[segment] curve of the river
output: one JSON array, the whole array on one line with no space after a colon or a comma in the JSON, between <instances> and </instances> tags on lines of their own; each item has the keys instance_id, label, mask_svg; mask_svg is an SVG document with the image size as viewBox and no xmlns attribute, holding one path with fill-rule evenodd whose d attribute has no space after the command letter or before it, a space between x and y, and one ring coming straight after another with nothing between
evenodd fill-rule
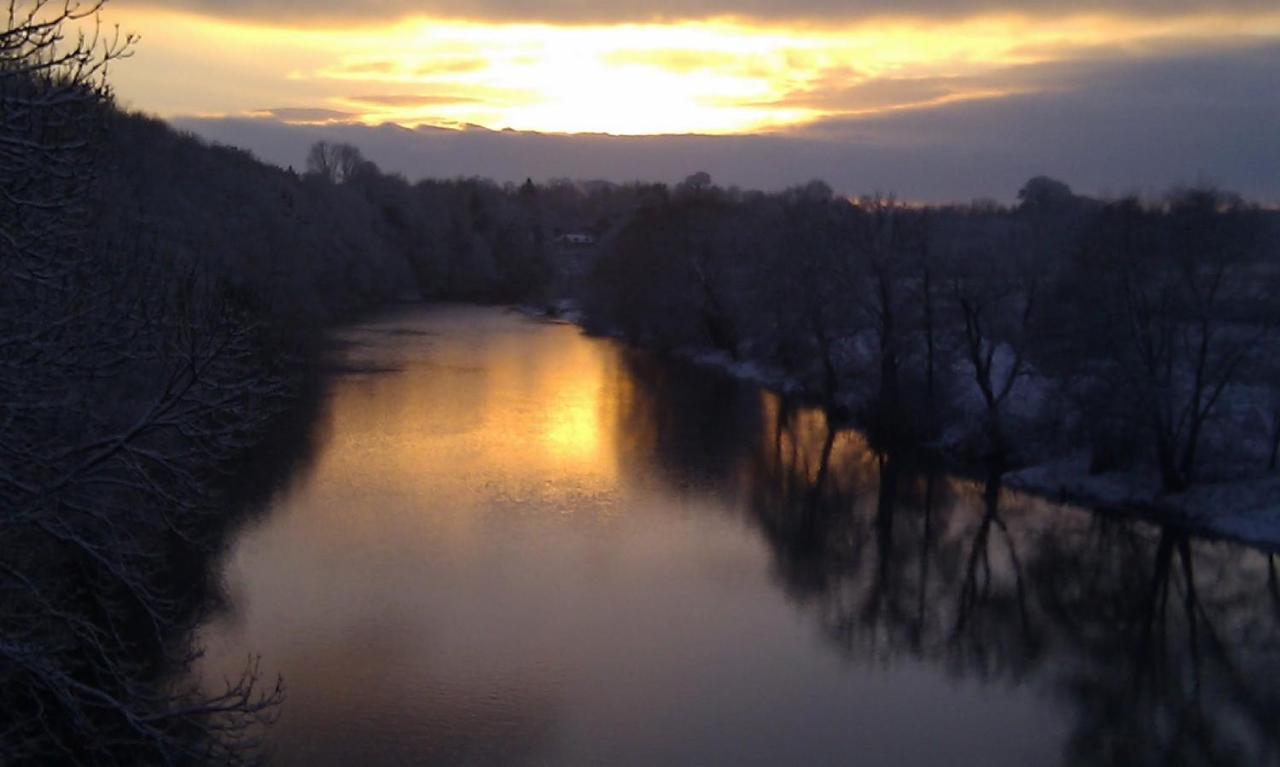
<instances>
[{"instance_id":1,"label":"curve of the river","mask_svg":"<svg viewBox=\"0 0 1280 767\"><path fill-rule=\"evenodd\" d=\"M1019 765L1276 762L1280 724L1280 600L1275 561L1263 552L1044 502L923 470L897 457L877 455L853 432L830 432L822 415L716 373L499 309L468 307L399 308L340 334L341 365L309 434L310 460L295 470L259 521L239 535L223 562L227 606L200 632L207 651L198 671L212 685L260 654L264 672L284 675L288 696L267 740L278 764L691 764Z\"/></svg>"}]
</instances>

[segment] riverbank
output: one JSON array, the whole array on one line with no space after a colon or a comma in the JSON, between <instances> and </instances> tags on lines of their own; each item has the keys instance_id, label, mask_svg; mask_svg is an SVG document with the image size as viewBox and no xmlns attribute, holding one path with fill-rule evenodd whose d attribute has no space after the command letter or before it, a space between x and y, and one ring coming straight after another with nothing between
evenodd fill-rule
<instances>
[{"instance_id":1,"label":"riverbank","mask_svg":"<svg viewBox=\"0 0 1280 767\"><path fill-rule=\"evenodd\" d=\"M1047 500L1089 507L1107 513L1141 517L1195 534L1242 542L1280 552L1280 477L1246 477L1198 485L1186 492L1174 494L1161 492L1158 475L1138 471L1090 473L1087 455L1055 456L1041 444L1024 451L1042 458L1004 473L1003 481L1006 487ZM664 351L671 356L786 396L818 403L822 397L797 376L789 375L775 366L751 359L736 360L722 350L688 346ZM968 446L980 437L982 410L981 393L967 374L955 378L968 384L968 389L958 393L955 421L939 440L925 448L945 465L963 472L974 467ZM1019 381L1007 402L1012 420L1029 422L1052 395L1039 379L1030 378ZM581 310L571 302L561 302L549 310L527 306L519 307L523 313L570 322L587 334L613 338L623 343L637 344L620 332L592 332ZM838 403L845 412L856 412L861 403L847 396ZM840 429L858 429L857 424L847 420L836 425Z\"/></svg>"},{"instance_id":2,"label":"riverbank","mask_svg":"<svg viewBox=\"0 0 1280 767\"><path fill-rule=\"evenodd\" d=\"M1077 457L1020 469L1005 475L1005 485L1030 494L1085 505L1103 511L1143 516L1193 532L1251 544L1280 553L1280 477L1264 477L1198 485L1183 493L1170 494L1159 491L1159 477L1134 472L1089 474L1087 457Z\"/></svg>"}]
</instances>

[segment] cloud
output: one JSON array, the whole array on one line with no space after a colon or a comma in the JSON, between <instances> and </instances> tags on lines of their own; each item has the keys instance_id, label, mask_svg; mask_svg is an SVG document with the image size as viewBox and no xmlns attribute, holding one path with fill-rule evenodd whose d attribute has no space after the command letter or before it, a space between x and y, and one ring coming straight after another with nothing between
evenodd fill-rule
<instances>
[{"instance_id":1,"label":"cloud","mask_svg":"<svg viewBox=\"0 0 1280 767\"><path fill-rule=\"evenodd\" d=\"M677 181L695 169L706 169L720 182L773 190L821 176L844 193L893 192L906 199L942 201L988 197L1009 200L1027 178L1042 173L1058 177L1085 193L1157 190L1206 177L1257 200L1280 202L1280 100L1275 97L1275 73L1280 70L1280 45L1137 61L1097 59L1053 70L1057 88L993 99L965 101L869 116L831 118L785 134L746 136L654 136L626 137L487 131L406 130L390 126L321 125L293 126L270 120L182 120L179 125L211 138L247 147L279 165L300 165L310 142L322 138L354 142L383 167L412 177L484 175L502 181L559 177ZM1013 68L1003 74L1006 81L1036 83L1049 75L1038 65ZM949 89L947 81L917 83L915 95L924 97Z\"/></svg>"},{"instance_id":2,"label":"cloud","mask_svg":"<svg viewBox=\"0 0 1280 767\"><path fill-rule=\"evenodd\" d=\"M202 16L139 12L144 38L157 43L114 72L118 92L132 103L165 114L245 114L262 104L289 104L352 111L364 122L398 121L410 126L429 121L470 122L496 129L626 133L735 133L777 131L819 118L865 116L877 111L925 108L1063 88L1056 73L1070 74L1076 63L1159 58L1172 52L1248 46L1261 39L1280 40L1280 9L1268 17L1171 18L1162 21L1106 15L1032 19L1020 16L971 18L958 21L889 21L844 25L763 24L728 22L599 27L487 24L428 18L397 24L335 25L305 29L257 24L222 23ZM356 102L343 97L350 93L458 96L452 100Z\"/></svg>"},{"instance_id":3,"label":"cloud","mask_svg":"<svg viewBox=\"0 0 1280 767\"><path fill-rule=\"evenodd\" d=\"M361 95L345 97L345 101L360 105L380 107L410 108L453 104L474 103L477 99L463 96L443 94L428 95L406 94L388 94L384 95Z\"/></svg>"},{"instance_id":4,"label":"cloud","mask_svg":"<svg viewBox=\"0 0 1280 767\"><path fill-rule=\"evenodd\" d=\"M150 0L149 5L190 11L227 18L249 18L305 26L338 20L378 22L413 16L501 21L536 21L578 23L661 21L725 17L822 21L892 17L959 18L981 14L1008 14L1057 15L1101 13L1153 17L1193 14L1226 14L1275 11L1274 0L1023 0L1015 3L1010 0L773 0L599 0L585 3L580 0L543 0L535 4L522 0L475 0L465 3L437 0L280 0L268 3L255 0Z\"/></svg>"},{"instance_id":5,"label":"cloud","mask_svg":"<svg viewBox=\"0 0 1280 767\"><path fill-rule=\"evenodd\" d=\"M489 60L476 56L459 57L435 53L429 56L423 56L421 61L405 60L367 60L345 61L332 66L325 71L330 76L348 79L378 79L390 76L418 76L464 74L485 70L490 64Z\"/></svg>"},{"instance_id":6,"label":"cloud","mask_svg":"<svg viewBox=\"0 0 1280 767\"><path fill-rule=\"evenodd\" d=\"M1270 45L1131 60L1126 58L1082 60L1008 67L961 81L973 88L992 83L1029 91L1027 95L989 104L968 104L945 109L822 120L801 130L810 136L875 135L881 140L927 144L963 137L968 145L1008 144L1017 131L1033 130L1035 136L1063 144L1089 144L1100 151L1113 144L1162 145L1179 136L1240 140L1240 147L1280 146L1274 139L1280 126L1280 99L1276 98L1275 73L1280 71L1280 45ZM1000 121L1007 121L1008 129L999 129Z\"/></svg>"},{"instance_id":7,"label":"cloud","mask_svg":"<svg viewBox=\"0 0 1280 767\"><path fill-rule=\"evenodd\" d=\"M276 108L254 110L250 113L253 117L274 119L287 124L323 124L339 122L351 122L360 116L355 112L321 108L280 107Z\"/></svg>"},{"instance_id":8,"label":"cloud","mask_svg":"<svg viewBox=\"0 0 1280 767\"><path fill-rule=\"evenodd\" d=\"M958 99L1007 95L1014 91L998 77L982 76L883 77L859 80L856 75L835 72L829 73L800 89L791 92L778 99L761 103L771 107L794 107L815 110L830 114L859 114L888 110L936 105Z\"/></svg>"},{"instance_id":9,"label":"cloud","mask_svg":"<svg viewBox=\"0 0 1280 767\"><path fill-rule=\"evenodd\" d=\"M1275 73L1280 71L1280 46L1274 46L1138 61L1093 61L1053 67L1058 88L1004 99L955 104L936 109L902 112L865 118L829 119L803 129L800 136L834 142L863 141L904 154L938 159L940 176L967 168L983 176L1023 169L1060 176L1085 189L1119 192L1157 188L1206 177L1257 199L1280 201L1280 99L1276 98ZM1043 67L1026 67L1008 74L1032 83L1045 75ZM984 185L979 178L972 179L975 191Z\"/></svg>"},{"instance_id":10,"label":"cloud","mask_svg":"<svg viewBox=\"0 0 1280 767\"><path fill-rule=\"evenodd\" d=\"M679 74L706 70L764 77L768 70L759 60L761 54L753 52L737 53L682 49L623 49L608 53L601 57L602 63L615 67L638 66L670 70Z\"/></svg>"}]
</instances>

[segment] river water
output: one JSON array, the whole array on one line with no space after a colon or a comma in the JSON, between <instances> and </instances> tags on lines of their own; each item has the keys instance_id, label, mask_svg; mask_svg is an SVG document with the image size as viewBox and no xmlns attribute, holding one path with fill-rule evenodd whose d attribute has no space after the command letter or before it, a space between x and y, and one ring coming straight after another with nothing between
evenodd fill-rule
<instances>
[{"instance_id":1,"label":"river water","mask_svg":"<svg viewBox=\"0 0 1280 767\"><path fill-rule=\"evenodd\" d=\"M339 334L341 366L308 430L306 451L261 517L235 539L223 562L226 605L202 630L200 675L212 686L259 654L264 672L283 675L288 695L267 741L277 764L734 764L978 765L1274 763L1280 724L1280 597L1273 560L1265 552L1027 498L989 484L935 474L894 455L876 455L855 432L829 432L823 415L707 369L583 336L577 329L491 308L401 308Z\"/></svg>"}]
</instances>

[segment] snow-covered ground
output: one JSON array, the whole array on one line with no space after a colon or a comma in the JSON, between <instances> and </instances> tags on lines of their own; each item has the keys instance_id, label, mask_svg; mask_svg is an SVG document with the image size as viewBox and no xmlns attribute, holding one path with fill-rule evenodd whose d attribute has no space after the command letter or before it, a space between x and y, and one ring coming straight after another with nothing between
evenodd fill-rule
<instances>
[{"instance_id":1,"label":"snow-covered ground","mask_svg":"<svg viewBox=\"0 0 1280 767\"><path fill-rule=\"evenodd\" d=\"M674 350L677 357L689 360L701 366L714 368L738 379L751 382L770 389L785 393L792 393L800 391L802 387L799 381L786 375L779 369L749 360L734 361L729 354L722 351L691 347Z\"/></svg>"},{"instance_id":2,"label":"snow-covered ground","mask_svg":"<svg viewBox=\"0 0 1280 767\"><path fill-rule=\"evenodd\" d=\"M1271 397L1264 387L1237 385L1228 388L1203 441L1205 482L1181 494L1162 493L1159 475L1154 472L1135 471L1089 474L1089 455L1054 456L1054 444L1020 444L1023 457L1037 464L1005 476L1006 485L1042 496L1114 511L1134 512L1215 535L1280 549L1280 476L1261 476L1267 450L1265 420ZM1054 382L1031 371L1016 382L1003 409L1015 434L1020 426L1033 433L1036 425L1071 416L1056 405ZM968 382L959 389L958 406L962 417L942 440L944 445L958 444L981 423L983 401L966 362L960 360L955 371L956 379ZM998 381L1012 358L1007 349L997 349L994 376Z\"/></svg>"},{"instance_id":3,"label":"snow-covered ground","mask_svg":"<svg viewBox=\"0 0 1280 767\"><path fill-rule=\"evenodd\" d=\"M1129 472L1089 474L1089 455L1081 453L1063 458L1054 456L1054 444L1019 445L1021 455L1037 464L1006 475L1007 486L1050 499L1117 512L1138 514L1204 533L1251 543L1280 551L1280 476L1259 476L1262 457L1267 448L1264 428L1255 428L1271 404L1263 388L1241 385L1230 388L1219 409L1219 428L1206 435L1206 453L1219 455L1217 463L1204 473L1216 479L1179 494L1161 493L1159 477L1153 473ZM1038 433L1036 425L1067 416L1058 405L1053 382L1031 370L1017 380L1002 408L1010 433ZM726 352L699 347L675 349L675 356L782 393L804 392L804 382L774 367L750 360L734 360ZM961 383L955 392L956 419L937 444L943 451L961 449L982 431L985 405L966 359L955 359L952 379ZM1000 381L1013 358L1010 350L998 348L992 377ZM576 306L569 303L556 307L555 317L580 325L582 317ZM871 353L864 339L855 339L840 356L861 358ZM1229 451L1216 444L1232 433L1252 435L1247 439L1234 438Z\"/></svg>"},{"instance_id":4,"label":"snow-covered ground","mask_svg":"<svg viewBox=\"0 0 1280 767\"><path fill-rule=\"evenodd\" d=\"M1080 456L1028 468L1006 475L1005 482L1009 486L1029 493L1114 511L1134 512L1162 520L1170 521L1189 529L1256 544L1280 551L1280 477L1267 477L1199 485L1184 493L1172 494L1161 493L1158 476L1128 472L1089 475L1087 456Z\"/></svg>"}]
</instances>

